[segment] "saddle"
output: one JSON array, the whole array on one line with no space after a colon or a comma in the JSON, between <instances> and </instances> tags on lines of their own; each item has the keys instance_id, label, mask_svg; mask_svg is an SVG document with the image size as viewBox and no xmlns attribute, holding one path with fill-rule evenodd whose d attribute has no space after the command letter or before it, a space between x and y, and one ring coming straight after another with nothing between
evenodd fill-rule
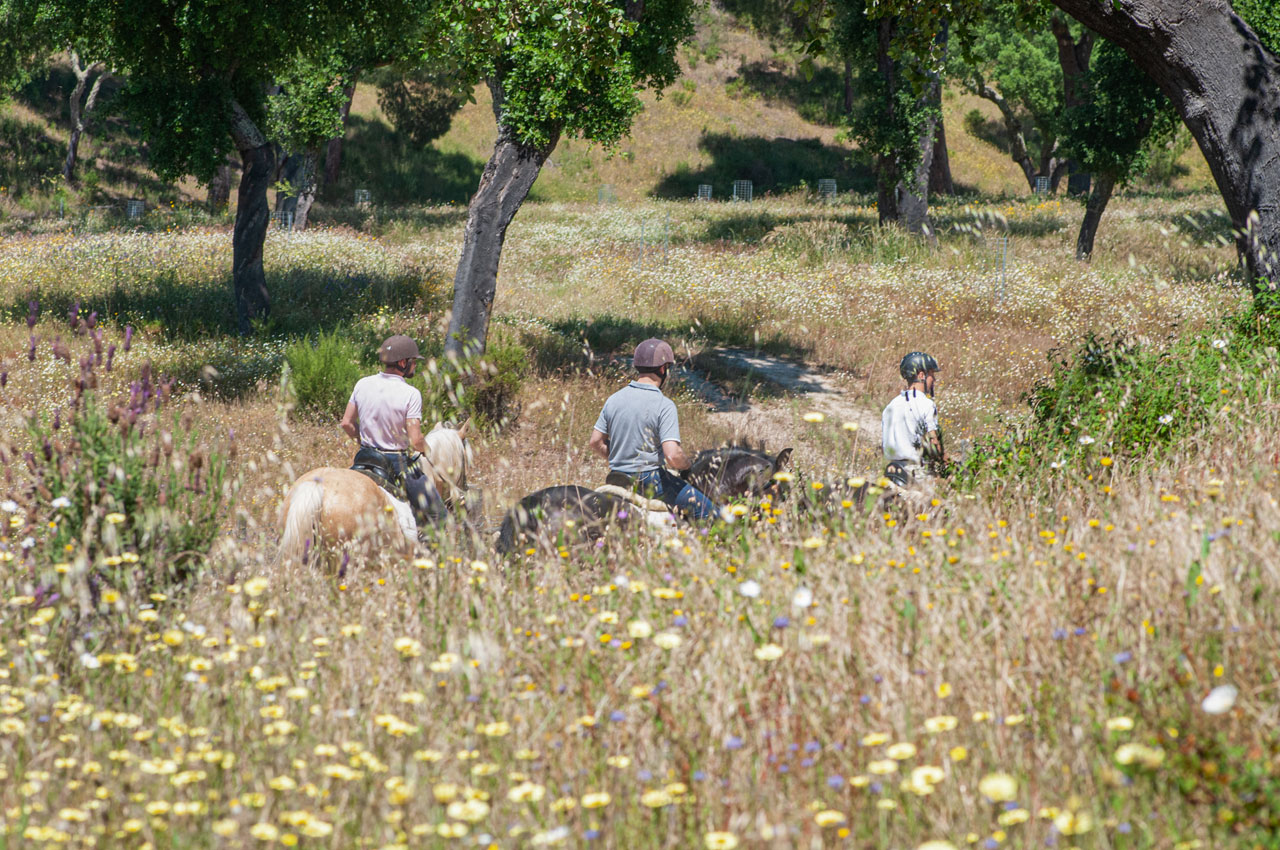
<instances>
[{"instance_id":1,"label":"saddle","mask_svg":"<svg viewBox=\"0 0 1280 850\"><path fill-rule=\"evenodd\" d=\"M357 453L350 468L367 476L396 499L409 504L419 528L439 522L446 515L446 508L431 479L414 464L417 459L403 452L385 452L363 445Z\"/></svg>"}]
</instances>

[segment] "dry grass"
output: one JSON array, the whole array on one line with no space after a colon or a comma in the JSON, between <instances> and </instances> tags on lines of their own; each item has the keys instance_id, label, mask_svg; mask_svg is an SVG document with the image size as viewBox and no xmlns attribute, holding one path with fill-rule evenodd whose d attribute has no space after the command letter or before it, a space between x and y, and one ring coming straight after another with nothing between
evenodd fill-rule
<instances>
[{"instance_id":1,"label":"dry grass","mask_svg":"<svg viewBox=\"0 0 1280 850\"><path fill-rule=\"evenodd\" d=\"M1277 407L1225 411L1211 427L1151 466L1105 465L953 493L914 517L796 511L797 496L756 522L496 564L484 539L449 529L416 562L353 561L343 578L271 566L279 493L305 468L346 461L351 448L333 425L282 419L271 370L232 401L190 396L183 402L215 446L236 430L238 495L223 539L199 582L150 596L130 587L109 588L89 621L75 622L86 564L23 563L21 512L0 551L0 841L17 846L545 846L916 846L933 839L959 846L1244 847L1270 841L1276 681ZM1226 251L1183 246L1169 219L1212 202L1121 198L1107 221L1091 268L1067 259L1078 209L1015 202L1002 210L1014 234L1004 302L993 304L991 253L950 232L933 253L864 227L871 210L784 199L761 205L530 206L511 230L500 283L499 322L547 344L584 326L600 343L592 367L537 372L525 387L518 425L476 444L490 524L514 498L551 483L599 481L604 470L584 450L598 407L624 376L603 358L656 327L692 350L753 336L838 370L851 394L876 409L897 386L894 365L903 349L926 346L945 363L939 399L951 434L990 434L1044 368L1044 350L1089 330L1117 328L1155 338L1173 328L1198 328L1241 302L1222 274ZM22 449L13 410L64 406L75 357L91 343L48 314L37 323L38 359L29 363L20 306L31 287L93 299L168 274L194 290L223 278L229 245L185 233L14 241L0 248L0 294L14 309L0 329L6 443ZM414 275L433 282L456 258L458 229L399 229L383 240L329 232L268 245L276 272L342 262L347 278ZM874 471L875 451L831 421L808 424L791 414L799 471L834 488L845 475ZM222 337L172 337L158 324L118 358L110 395L149 358L194 363ZM679 394L688 446L710 446L726 435L718 420ZM668 264L652 253L638 265L638 222L672 216ZM1237 707L1219 716L1199 708L1210 687L1238 686ZM358 320L426 329L436 317L381 315ZM119 257L133 277L118 287L94 257ZM2 490L20 493L26 473L13 462ZM57 335L73 349L70 365L47 353ZM37 583L58 589L59 601L33 604ZM1008 799L989 779L1010 776Z\"/></svg>"}]
</instances>

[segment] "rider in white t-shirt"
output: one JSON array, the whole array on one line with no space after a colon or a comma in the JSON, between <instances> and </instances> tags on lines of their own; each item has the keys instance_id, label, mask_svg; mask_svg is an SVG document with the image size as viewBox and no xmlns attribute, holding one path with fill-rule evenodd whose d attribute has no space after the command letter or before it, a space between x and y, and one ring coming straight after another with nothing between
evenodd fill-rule
<instances>
[{"instance_id":1,"label":"rider in white t-shirt","mask_svg":"<svg viewBox=\"0 0 1280 850\"><path fill-rule=\"evenodd\" d=\"M900 365L900 372L908 385L885 407L882 418L882 447L886 460L902 467L912 479L931 475L947 462L937 421L937 408L933 398L936 372L941 368L933 357L923 352L912 352L904 357Z\"/></svg>"}]
</instances>

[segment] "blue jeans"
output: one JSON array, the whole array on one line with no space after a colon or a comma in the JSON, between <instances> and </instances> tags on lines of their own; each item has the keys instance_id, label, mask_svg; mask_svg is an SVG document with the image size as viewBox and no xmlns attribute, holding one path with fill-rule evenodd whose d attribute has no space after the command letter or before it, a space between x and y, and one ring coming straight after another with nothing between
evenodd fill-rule
<instances>
[{"instance_id":1,"label":"blue jeans","mask_svg":"<svg viewBox=\"0 0 1280 850\"><path fill-rule=\"evenodd\" d=\"M718 511L715 505L705 494L664 468L660 468L632 474L634 482L642 487L651 488L657 497L670 506L695 519L706 519L718 516Z\"/></svg>"}]
</instances>

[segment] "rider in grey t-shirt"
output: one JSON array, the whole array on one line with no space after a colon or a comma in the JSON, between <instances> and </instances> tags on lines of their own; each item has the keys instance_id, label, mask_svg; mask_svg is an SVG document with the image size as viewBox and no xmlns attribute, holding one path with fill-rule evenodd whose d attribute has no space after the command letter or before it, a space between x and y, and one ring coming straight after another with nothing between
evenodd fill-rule
<instances>
[{"instance_id":1,"label":"rider in grey t-shirt","mask_svg":"<svg viewBox=\"0 0 1280 850\"><path fill-rule=\"evenodd\" d=\"M651 339L643 342L636 348L633 363L639 373L639 378L612 395L606 402L594 427L589 446L597 454L608 461L611 470L624 473L634 482L652 490L665 502L697 519L713 517L718 513L715 505L706 495L670 471L663 463L676 470L689 469L690 463L681 446L677 410L673 401L664 396L661 389L670 368L675 362L671 347L663 340Z\"/></svg>"}]
</instances>

